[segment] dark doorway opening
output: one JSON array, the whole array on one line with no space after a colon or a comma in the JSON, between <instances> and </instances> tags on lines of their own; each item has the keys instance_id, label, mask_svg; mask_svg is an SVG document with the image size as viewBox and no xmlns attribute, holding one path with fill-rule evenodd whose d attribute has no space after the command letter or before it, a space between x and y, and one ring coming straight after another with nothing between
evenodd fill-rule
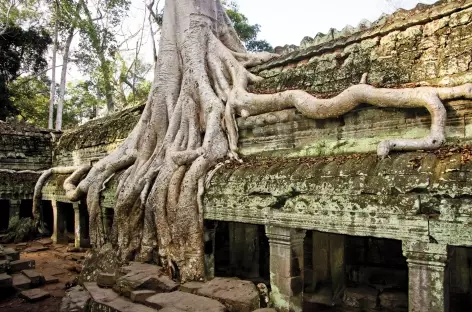
<instances>
[{"instance_id":1,"label":"dark doorway opening","mask_svg":"<svg viewBox=\"0 0 472 312\"><path fill-rule=\"evenodd\" d=\"M8 200L0 200L0 232L3 232L7 230L8 228L9 221L10 215L10 205Z\"/></svg>"},{"instance_id":2,"label":"dark doorway opening","mask_svg":"<svg viewBox=\"0 0 472 312\"><path fill-rule=\"evenodd\" d=\"M28 199L24 199L26 200L21 200L20 205L20 210L19 214L20 218L33 218L32 207L32 200Z\"/></svg>"},{"instance_id":3,"label":"dark doorway opening","mask_svg":"<svg viewBox=\"0 0 472 312\"><path fill-rule=\"evenodd\" d=\"M52 234L53 231L54 221L53 211L51 201L47 200L43 200L41 203L41 217L43 221L44 226L48 233L48 234Z\"/></svg>"}]
</instances>

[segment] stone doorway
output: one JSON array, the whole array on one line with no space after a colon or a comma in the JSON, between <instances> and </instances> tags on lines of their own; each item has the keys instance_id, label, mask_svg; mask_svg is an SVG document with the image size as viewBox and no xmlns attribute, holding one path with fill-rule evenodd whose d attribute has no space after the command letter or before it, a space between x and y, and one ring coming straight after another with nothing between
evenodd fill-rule
<instances>
[{"instance_id":1,"label":"stone doorway","mask_svg":"<svg viewBox=\"0 0 472 312\"><path fill-rule=\"evenodd\" d=\"M33 218L32 208L33 206L33 201L30 199L24 199L26 200L21 200L20 204L19 215L20 218Z\"/></svg>"},{"instance_id":2,"label":"stone doorway","mask_svg":"<svg viewBox=\"0 0 472 312\"><path fill-rule=\"evenodd\" d=\"M1 199L0 202L0 232L3 232L7 230L8 228L9 221L10 215L10 207L9 202L10 201Z\"/></svg>"}]
</instances>

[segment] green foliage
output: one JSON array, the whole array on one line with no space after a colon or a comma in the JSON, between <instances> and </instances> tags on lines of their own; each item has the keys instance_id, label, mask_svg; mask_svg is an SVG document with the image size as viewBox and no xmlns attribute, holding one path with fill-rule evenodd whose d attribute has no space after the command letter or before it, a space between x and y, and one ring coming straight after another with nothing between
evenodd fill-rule
<instances>
[{"instance_id":1,"label":"green foliage","mask_svg":"<svg viewBox=\"0 0 472 312\"><path fill-rule=\"evenodd\" d=\"M64 124L64 128L70 128L77 124L96 117L99 110L105 106L105 100L97 94L96 85L90 81L77 81L68 84L67 88L68 92L64 104L64 113L63 118Z\"/></svg>"},{"instance_id":2,"label":"green foliage","mask_svg":"<svg viewBox=\"0 0 472 312\"><path fill-rule=\"evenodd\" d=\"M34 239L38 234L36 225L34 220L30 218L20 218L17 216L13 216L15 217L10 218L7 235L3 238L2 243L16 243L28 241Z\"/></svg>"},{"instance_id":3,"label":"green foliage","mask_svg":"<svg viewBox=\"0 0 472 312\"><path fill-rule=\"evenodd\" d=\"M241 40L245 45L247 50L253 52L264 52L262 51L272 52L273 50L272 46L268 42L264 40L257 40L257 36L260 31L260 25L256 24L251 25L248 20L246 16L240 12L238 7L235 2L231 2L230 5L226 4L226 12L228 16L232 22L233 26Z\"/></svg>"},{"instance_id":4,"label":"green foliage","mask_svg":"<svg viewBox=\"0 0 472 312\"><path fill-rule=\"evenodd\" d=\"M48 119L49 90L50 80L43 76L38 77L34 76L23 76L15 80L10 86L11 102L17 108L20 119L39 127L45 128L47 127Z\"/></svg>"},{"instance_id":5,"label":"green foliage","mask_svg":"<svg viewBox=\"0 0 472 312\"><path fill-rule=\"evenodd\" d=\"M46 68L47 64L45 57L48 45L52 42L48 33L42 28L30 28L25 30L18 26L13 25L9 25L6 29L5 33L0 37L0 120L8 116L18 113L18 108L11 104L10 93L10 84L23 74L33 73L37 74L41 72Z\"/></svg>"}]
</instances>

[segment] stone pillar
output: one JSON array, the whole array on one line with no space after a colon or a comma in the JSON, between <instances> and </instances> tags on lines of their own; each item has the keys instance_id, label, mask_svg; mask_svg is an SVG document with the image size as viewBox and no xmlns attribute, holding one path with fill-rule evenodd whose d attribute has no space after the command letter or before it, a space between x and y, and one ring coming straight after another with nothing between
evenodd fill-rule
<instances>
[{"instance_id":1,"label":"stone pillar","mask_svg":"<svg viewBox=\"0 0 472 312\"><path fill-rule=\"evenodd\" d=\"M303 298L304 280L303 276L304 268L304 255L303 242L305 235L305 231L296 229L267 225L266 228L266 234L269 240L270 250L270 281L272 290L270 296L273 303L278 312L293 312L302 311L303 307Z\"/></svg>"},{"instance_id":2,"label":"stone pillar","mask_svg":"<svg viewBox=\"0 0 472 312\"><path fill-rule=\"evenodd\" d=\"M20 210L21 200L14 199L10 199L9 202L9 218L11 218L15 216L18 216L18 218L20 214Z\"/></svg>"},{"instance_id":3,"label":"stone pillar","mask_svg":"<svg viewBox=\"0 0 472 312\"><path fill-rule=\"evenodd\" d=\"M230 255L230 266L237 271L236 274L245 276L245 278L255 278L259 277L259 256L260 252L259 247L259 238L258 227L257 225L232 222L229 225Z\"/></svg>"},{"instance_id":4,"label":"stone pillar","mask_svg":"<svg viewBox=\"0 0 472 312\"><path fill-rule=\"evenodd\" d=\"M81 230L81 218L79 204L78 202L74 202L73 204L72 202L74 213L74 243L76 248L82 247L82 234L83 234Z\"/></svg>"},{"instance_id":5,"label":"stone pillar","mask_svg":"<svg viewBox=\"0 0 472 312\"><path fill-rule=\"evenodd\" d=\"M58 244L67 244L68 241L66 235L65 235L64 216L62 209L56 200L51 200L52 209L53 213L53 233L51 237L53 243Z\"/></svg>"},{"instance_id":6,"label":"stone pillar","mask_svg":"<svg viewBox=\"0 0 472 312\"><path fill-rule=\"evenodd\" d=\"M411 242L403 241L403 255L407 258L409 274L409 312L449 312L449 288L448 255L448 249L447 245L436 244L420 242Z\"/></svg>"}]
</instances>

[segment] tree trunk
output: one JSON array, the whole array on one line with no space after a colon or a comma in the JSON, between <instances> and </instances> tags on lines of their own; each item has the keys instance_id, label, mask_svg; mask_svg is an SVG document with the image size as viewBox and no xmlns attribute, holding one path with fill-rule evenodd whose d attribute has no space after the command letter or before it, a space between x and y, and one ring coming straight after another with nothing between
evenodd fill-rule
<instances>
[{"instance_id":1,"label":"tree trunk","mask_svg":"<svg viewBox=\"0 0 472 312\"><path fill-rule=\"evenodd\" d=\"M302 91L290 91L267 95L250 94L246 90L248 84L259 79L244 68L264 62L274 56L268 53L248 54L239 40L219 0L166 0L162 30L154 81L146 106L137 125L119 148L93 166L84 179L77 183L88 168L81 168L63 183L68 199L74 202L86 194L90 220L90 236L93 247L97 249L108 243L112 245L118 259L127 260L156 261L183 281L204 279L203 220L202 197L208 171L227 156L236 158L238 133L234 115L247 116L295 106L304 114L316 118L339 116L361 103L397 107L427 107L432 116L431 134L422 139L388 140L379 145L379 155L384 156L391 150L437 148L444 140L445 111L440 99L463 97L472 98L472 85L440 89L433 88L401 89L394 90L374 88L366 84L366 76L362 79L361 84L351 87L333 99L316 99ZM100 203L100 194L109 178L119 171L113 226L110 233L102 223Z\"/></svg>"},{"instance_id":2,"label":"tree trunk","mask_svg":"<svg viewBox=\"0 0 472 312\"><path fill-rule=\"evenodd\" d=\"M65 94L65 90L67 74L67 70L69 59L70 46L74 35L75 28L71 28L68 33L68 37L67 37L64 49L63 62L61 74L60 88L59 93L59 97L57 106L56 125L56 130L62 130L62 123L63 107Z\"/></svg>"},{"instance_id":3,"label":"tree trunk","mask_svg":"<svg viewBox=\"0 0 472 312\"><path fill-rule=\"evenodd\" d=\"M56 60L58 41L58 19L59 9L57 3L55 3L55 10L56 18L54 28L54 37L52 57L52 71L51 75L50 98L49 110L48 121L48 128L53 130L54 108L55 99L56 91L56 81L55 77L56 73Z\"/></svg>"}]
</instances>

